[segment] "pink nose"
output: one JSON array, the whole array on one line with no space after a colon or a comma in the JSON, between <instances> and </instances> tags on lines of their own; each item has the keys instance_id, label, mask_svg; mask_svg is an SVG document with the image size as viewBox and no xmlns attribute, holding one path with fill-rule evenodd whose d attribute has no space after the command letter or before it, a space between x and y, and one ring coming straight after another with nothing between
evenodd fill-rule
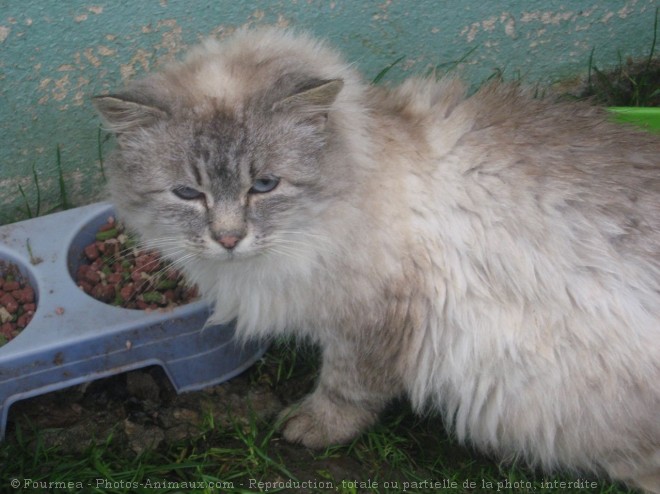
<instances>
[{"instance_id":1,"label":"pink nose","mask_svg":"<svg viewBox=\"0 0 660 494\"><path fill-rule=\"evenodd\" d=\"M225 248L229 250L233 249L239 242L243 237L233 234L227 234L225 235L221 235L216 237L216 241L222 245Z\"/></svg>"}]
</instances>

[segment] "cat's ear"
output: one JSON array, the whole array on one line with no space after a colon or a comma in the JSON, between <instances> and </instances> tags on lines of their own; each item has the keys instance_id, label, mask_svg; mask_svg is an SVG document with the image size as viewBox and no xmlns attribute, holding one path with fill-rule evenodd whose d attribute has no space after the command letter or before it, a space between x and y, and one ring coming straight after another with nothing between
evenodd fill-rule
<instances>
[{"instance_id":1,"label":"cat's ear","mask_svg":"<svg viewBox=\"0 0 660 494\"><path fill-rule=\"evenodd\" d=\"M314 79L296 90L296 92L275 103L272 110L291 110L310 117L322 117L322 121L325 121L328 113L337 96L343 87L344 83L342 79L338 79L324 80Z\"/></svg>"},{"instance_id":2,"label":"cat's ear","mask_svg":"<svg viewBox=\"0 0 660 494\"><path fill-rule=\"evenodd\" d=\"M142 102L132 94L114 94L110 95L95 96L92 101L96 109L101 116L107 129L112 132L119 134L141 127L149 126L159 120L167 117L168 113L154 104Z\"/></svg>"}]
</instances>

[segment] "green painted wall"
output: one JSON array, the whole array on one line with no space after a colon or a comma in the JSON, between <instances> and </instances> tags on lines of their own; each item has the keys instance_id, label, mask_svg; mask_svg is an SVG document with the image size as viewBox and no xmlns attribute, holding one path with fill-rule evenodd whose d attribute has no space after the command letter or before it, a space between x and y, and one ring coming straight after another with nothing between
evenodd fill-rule
<instances>
[{"instance_id":1,"label":"green painted wall","mask_svg":"<svg viewBox=\"0 0 660 494\"><path fill-rule=\"evenodd\" d=\"M595 48L595 61L600 68L617 65L620 56L642 57L648 54L653 38L653 17L658 0L552 0L536 1L414 0L288 0L256 1L220 0L0 0L0 223L25 217L21 186L34 211L37 195L31 167L38 171L43 212L60 201L56 147L60 145L61 167L71 203L80 204L98 199L102 190L97 143L98 120L88 100L92 94L118 87L123 79L133 77L178 57L185 48L210 34L225 36L238 26L270 24L303 28L329 39L370 78L396 59L405 57L387 76L395 81L409 74L422 73L437 64L459 60L469 53L464 74L474 84L500 69L513 76L521 73L527 80L549 82L586 73L590 51Z\"/></svg>"}]
</instances>

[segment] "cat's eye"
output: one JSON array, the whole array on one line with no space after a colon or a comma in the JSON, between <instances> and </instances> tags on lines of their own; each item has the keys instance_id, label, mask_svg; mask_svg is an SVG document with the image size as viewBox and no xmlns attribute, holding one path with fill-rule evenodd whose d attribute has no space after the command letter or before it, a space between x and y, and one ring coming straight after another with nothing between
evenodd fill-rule
<instances>
[{"instance_id":1,"label":"cat's eye","mask_svg":"<svg viewBox=\"0 0 660 494\"><path fill-rule=\"evenodd\" d=\"M202 199L206 196L204 193L192 187L186 186L177 186L172 189L172 191L175 195L181 199L186 200L195 200Z\"/></svg>"},{"instance_id":2,"label":"cat's eye","mask_svg":"<svg viewBox=\"0 0 660 494\"><path fill-rule=\"evenodd\" d=\"M266 176L255 179L250 190L250 193L266 193L271 191L277 187L280 181L279 177Z\"/></svg>"}]
</instances>

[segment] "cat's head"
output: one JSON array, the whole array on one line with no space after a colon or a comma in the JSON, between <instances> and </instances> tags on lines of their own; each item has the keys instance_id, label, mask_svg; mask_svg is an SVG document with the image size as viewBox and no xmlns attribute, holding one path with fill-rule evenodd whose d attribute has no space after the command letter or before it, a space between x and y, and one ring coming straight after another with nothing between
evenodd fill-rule
<instances>
[{"instance_id":1,"label":"cat's head","mask_svg":"<svg viewBox=\"0 0 660 494\"><path fill-rule=\"evenodd\" d=\"M329 156L339 153L341 148L336 115L339 95L343 93L345 66L333 53L302 38L275 31L244 33L228 43L208 43L193 51L185 61L162 72L132 83L119 93L95 97L94 102L107 128L116 135L118 144L107 166L111 196L123 220L151 246L176 259L192 256L208 259L227 260L245 259L272 251L293 254L342 179L331 176L343 173L328 166Z\"/></svg>"}]
</instances>

